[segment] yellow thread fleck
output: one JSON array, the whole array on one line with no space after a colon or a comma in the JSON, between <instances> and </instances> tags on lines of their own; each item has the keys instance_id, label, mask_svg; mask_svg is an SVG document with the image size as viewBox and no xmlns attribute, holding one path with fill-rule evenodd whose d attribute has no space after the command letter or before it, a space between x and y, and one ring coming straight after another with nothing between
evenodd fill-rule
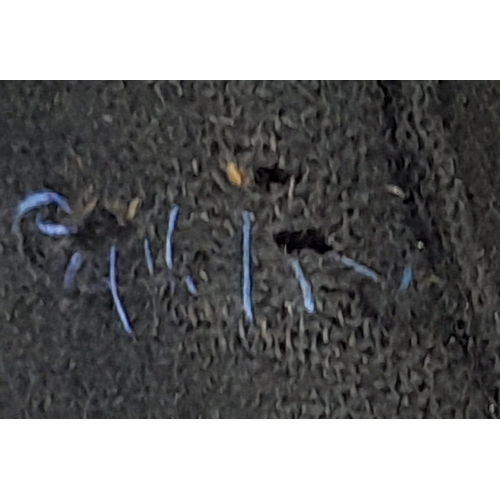
<instances>
[{"instance_id":1,"label":"yellow thread fleck","mask_svg":"<svg viewBox=\"0 0 500 500\"><path fill-rule=\"evenodd\" d=\"M244 169L239 167L233 162L229 162L226 168L228 179L231 184L240 187L247 187L249 179Z\"/></svg>"},{"instance_id":2,"label":"yellow thread fleck","mask_svg":"<svg viewBox=\"0 0 500 500\"><path fill-rule=\"evenodd\" d=\"M239 186L241 186L243 181L241 173L239 169L235 163L231 162L229 163L228 163L226 168L229 181L232 185Z\"/></svg>"}]
</instances>

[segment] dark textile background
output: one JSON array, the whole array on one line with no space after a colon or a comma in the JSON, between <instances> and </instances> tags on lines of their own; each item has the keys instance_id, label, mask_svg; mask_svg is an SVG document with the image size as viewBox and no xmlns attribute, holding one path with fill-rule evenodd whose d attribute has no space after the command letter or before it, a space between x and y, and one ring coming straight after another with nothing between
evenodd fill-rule
<instances>
[{"instance_id":1,"label":"dark textile background","mask_svg":"<svg viewBox=\"0 0 500 500\"><path fill-rule=\"evenodd\" d=\"M500 331L499 179L500 97L497 82L124 82L1 82L0 87L0 180L1 184L0 299L0 417L68 418L167 417L173 418L352 417L494 417L498 415ZM15 204L30 190L49 187L66 196L77 211L94 199L99 200L74 237L56 240L37 234L32 213L22 221L23 248L10 230ZM253 261L255 325L248 327L242 318L241 287L241 209L253 212ZM123 332L105 282L110 244L117 242L120 292L136 333L132 340ZM317 311L310 316L304 312L301 295L283 247L295 255L314 289ZM168 211L175 202L181 209L175 236L175 274L169 279L163 258ZM363 263L384 276L381 284L374 283L333 261L331 248ZM61 289L66 263L74 250L80 250L85 259L73 293ZM230 159L245 167L253 180L246 190L230 185L223 168ZM155 255L156 276L148 277L141 244L148 235ZM413 265L414 280L408 291L397 293L402 271L406 264ZM201 296L191 298L181 281L186 272L193 274ZM122 213L135 196L143 200L135 218L127 222ZM402 188L403 198L387 192L389 184ZM46 217L56 215L53 209L42 209Z\"/></svg>"}]
</instances>

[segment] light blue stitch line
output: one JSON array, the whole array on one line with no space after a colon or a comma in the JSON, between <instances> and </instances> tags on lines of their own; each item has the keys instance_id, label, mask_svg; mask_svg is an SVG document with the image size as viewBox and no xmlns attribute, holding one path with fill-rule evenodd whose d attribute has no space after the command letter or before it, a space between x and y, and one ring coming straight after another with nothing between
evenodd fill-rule
<instances>
[{"instance_id":1,"label":"light blue stitch line","mask_svg":"<svg viewBox=\"0 0 500 500\"><path fill-rule=\"evenodd\" d=\"M72 212L68 202L62 195L50 190L39 190L27 194L24 199L20 201L16 208L16 213L15 215L16 219L20 219L29 212L39 207L51 204L57 204L62 210L68 214Z\"/></svg>"},{"instance_id":2,"label":"light blue stitch line","mask_svg":"<svg viewBox=\"0 0 500 500\"><path fill-rule=\"evenodd\" d=\"M298 260L299 259L291 258L291 264L295 274L295 276L301 288L303 296L304 307L307 313L314 313L315 307L314 299L311 286L309 282L305 277L302 269Z\"/></svg>"},{"instance_id":3,"label":"light blue stitch line","mask_svg":"<svg viewBox=\"0 0 500 500\"><path fill-rule=\"evenodd\" d=\"M353 269L357 273L365 276L371 279L376 282L379 282L379 277L377 273L365 266L359 263L354 260L342 255L335 254L334 259L347 267Z\"/></svg>"},{"instance_id":4,"label":"light blue stitch line","mask_svg":"<svg viewBox=\"0 0 500 500\"><path fill-rule=\"evenodd\" d=\"M128 335L133 336L133 331L131 326L127 315L119 295L117 283L117 252L116 245L112 245L110 252L110 260L109 285L116 308L124 329Z\"/></svg>"},{"instance_id":5,"label":"light blue stitch line","mask_svg":"<svg viewBox=\"0 0 500 500\"><path fill-rule=\"evenodd\" d=\"M246 211L242 211L243 227L243 278L242 291L243 305L246 318L249 322L253 322L252 293L251 259L251 226L250 213Z\"/></svg>"},{"instance_id":6,"label":"light blue stitch line","mask_svg":"<svg viewBox=\"0 0 500 500\"><path fill-rule=\"evenodd\" d=\"M191 276L189 275L187 275L184 280L187 288L190 294L196 297L198 297L198 291L196 286Z\"/></svg>"},{"instance_id":7,"label":"light blue stitch line","mask_svg":"<svg viewBox=\"0 0 500 500\"><path fill-rule=\"evenodd\" d=\"M149 274L152 276L154 275L154 266L152 254L151 249L150 242L148 238L144 238L144 249L146 262Z\"/></svg>"},{"instance_id":8,"label":"light blue stitch line","mask_svg":"<svg viewBox=\"0 0 500 500\"><path fill-rule=\"evenodd\" d=\"M77 228L74 226L48 222L41 218L40 214L37 214L35 221L39 232L45 235L50 236L56 238L60 237L69 236L77 233Z\"/></svg>"},{"instance_id":9,"label":"light blue stitch line","mask_svg":"<svg viewBox=\"0 0 500 500\"><path fill-rule=\"evenodd\" d=\"M63 288L67 290L72 289L75 277L82 264L82 257L79 251L75 251L71 257L67 266L64 278L63 284Z\"/></svg>"},{"instance_id":10,"label":"light blue stitch line","mask_svg":"<svg viewBox=\"0 0 500 500\"><path fill-rule=\"evenodd\" d=\"M406 290L410 285L412 281L413 271L412 272L412 267L408 264L404 269L402 278L399 290L400 291Z\"/></svg>"},{"instance_id":11,"label":"light blue stitch line","mask_svg":"<svg viewBox=\"0 0 500 500\"><path fill-rule=\"evenodd\" d=\"M165 258L167 267L171 272L173 269L173 245L172 241L173 235L176 225L179 213L179 207L175 204L170 211L166 239L166 249Z\"/></svg>"}]
</instances>

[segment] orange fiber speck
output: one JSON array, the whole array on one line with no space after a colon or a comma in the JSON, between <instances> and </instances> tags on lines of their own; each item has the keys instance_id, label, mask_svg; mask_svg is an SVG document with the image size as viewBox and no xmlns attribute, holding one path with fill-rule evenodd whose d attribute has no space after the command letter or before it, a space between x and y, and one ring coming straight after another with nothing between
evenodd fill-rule
<instances>
[{"instance_id":1,"label":"orange fiber speck","mask_svg":"<svg viewBox=\"0 0 500 500\"><path fill-rule=\"evenodd\" d=\"M240 170L236 164L232 162L228 163L226 168L229 181L231 184L240 187L243 185L245 178L244 171Z\"/></svg>"}]
</instances>

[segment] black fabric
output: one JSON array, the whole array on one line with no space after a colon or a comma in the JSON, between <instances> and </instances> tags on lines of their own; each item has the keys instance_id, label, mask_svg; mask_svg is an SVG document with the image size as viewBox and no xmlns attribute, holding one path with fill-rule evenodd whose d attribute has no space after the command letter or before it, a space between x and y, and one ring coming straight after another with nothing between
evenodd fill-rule
<instances>
[{"instance_id":1,"label":"black fabric","mask_svg":"<svg viewBox=\"0 0 500 500\"><path fill-rule=\"evenodd\" d=\"M0 417L69 418L168 417L172 418L353 417L497 417L499 361L499 186L500 88L497 82L4 82L0 84L0 177L2 182L0 264ZM12 211L26 192L46 187L65 195L80 215L86 205L90 214L81 219L78 236L56 240L37 234L32 213L22 221L23 243L12 233ZM253 212L252 241L254 326L245 324L241 296L241 210ZM135 332L131 340L122 329L106 283L111 244L117 243L119 290ZM297 256L315 294L316 313L306 314L289 259ZM163 259L168 211L177 203L181 212L174 236L174 274L169 276ZM65 266L75 250L81 250L84 262L72 292L62 290ZM336 251L380 273L378 284L335 261ZM229 184L224 168L229 160L246 169L251 180L247 189ZM155 260L155 277L149 277L142 248L145 236L150 238ZM408 290L398 291L405 265L413 267L413 282ZM124 213L134 197L143 199L135 217L129 222ZM200 296L189 295L181 279L190 272ZM60 217L53 208L41 210L48 218Z\"/></svg>"}]
</instances>

